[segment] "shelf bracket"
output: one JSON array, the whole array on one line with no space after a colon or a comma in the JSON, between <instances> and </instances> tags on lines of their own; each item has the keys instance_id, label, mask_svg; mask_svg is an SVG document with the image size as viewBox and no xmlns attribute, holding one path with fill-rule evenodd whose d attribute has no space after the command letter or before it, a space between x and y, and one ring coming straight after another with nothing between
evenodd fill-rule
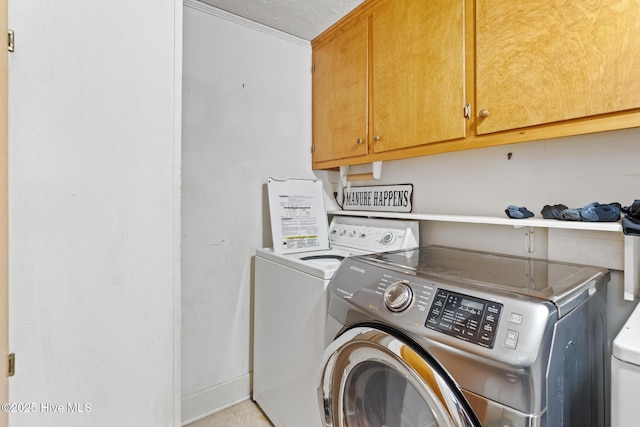
<instances>
[{"instance_id":1,"label":"shelf bracket","mask_svg":"<svg viewBox=\"0 0 640 427\"><path fill-rule=\"evenodd\" d=\"M635 299L638 295L640 290L640 237L636 236L624 235L624 242L625 247L624 254L624 299L631 301Z\"/></svg>"},{"instance_id":2,"label":"shelf bracket","mask_svg":"<svg viewBox=\"0 0 640 427\"><path fill-rule=\"evenodd\" d=\"M531 226L527 226L523 228L525 229L525 231L524 235L525 239L525 249L527 253L534 253L535 251L535 237L534 232L535 228Z\"/></svg>"}]
</instances>

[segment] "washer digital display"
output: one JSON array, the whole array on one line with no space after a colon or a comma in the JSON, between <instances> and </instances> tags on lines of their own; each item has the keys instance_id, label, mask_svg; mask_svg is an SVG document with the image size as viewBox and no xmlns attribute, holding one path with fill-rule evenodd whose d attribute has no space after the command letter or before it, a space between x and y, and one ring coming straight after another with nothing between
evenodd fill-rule
<instances>
[{"instance_id":1,"label":"washer digital display","mask_svg":"<svg viewBox=\"0 0 640 427\"><path fill-rule=\"evenodd\" d=\"M445 290L440 288L436 293L425 324L426 327L490 349L494 347L496 333L503 305L498 303L477 298Z\"/></svg>"}]
</instances>

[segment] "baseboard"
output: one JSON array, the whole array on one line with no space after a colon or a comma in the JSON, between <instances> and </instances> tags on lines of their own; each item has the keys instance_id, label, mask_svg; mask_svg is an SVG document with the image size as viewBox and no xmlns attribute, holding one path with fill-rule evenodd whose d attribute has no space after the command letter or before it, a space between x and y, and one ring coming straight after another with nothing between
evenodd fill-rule
<instances>
[{"instance_id":1,"label":"baseboard","mask_svg":"<svg viewBox=\"0 0 640 427\"><path fill-rule=\"evenodd\" d=\"M231 406L248 399L250 396L250 373L237 378L183 398L182 403L181 426L186 425Z\"/></svg>"}]
</instances>

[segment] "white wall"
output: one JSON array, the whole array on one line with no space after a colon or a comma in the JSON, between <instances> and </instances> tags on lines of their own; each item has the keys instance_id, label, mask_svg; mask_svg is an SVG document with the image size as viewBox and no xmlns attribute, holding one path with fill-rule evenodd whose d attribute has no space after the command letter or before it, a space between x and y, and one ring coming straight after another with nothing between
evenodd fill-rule
<instances>
[{"instance_id":1,"label":"white wall","mask_svg":"<svg viewBox=\"0 0 640 427\"><path fill-rule=\"evenodd\" d=\"M417 196L415 202L417 211L435 213L454 213L496 216L505 216L504 210L509 203L527 207L541 219L540 211L545 204L562 203L570 207L581 207L593 201L604 203L618 201L628 206L636 198L640 198L640 163L636 162L640 154L640 128L619 131L531 142L457 152L392 162L384 165L384 179L390 182L409 178L416 187ZM512 153L510 161L507 153Z\"/></svg>"},{"instance_id":2,"label":"white wall","mask_svg":"<svg viewBox=\"0 0 640 427\"><path fill-rule=\"evenodd\" d=\"M33 402L36 413L10 413L11 427L82 426L171 426L179 423L179 332L180 135L181 33L182 5L172 0L91 2L73 0L62 2L10 1L9 22L16 35L16 52L10 55L9 73L10 215L10 349L17 354L17 373L10 381L10 402ZM88 404L91 412L69 413L68 404ZM62 405L63 413L53 413L50 405Z\"/></svg>"},{"instance_id":3,"label":"white wall","mask_svg":"<svg viewBox=\"0 0 640 427\"><path fill-rule=\"evenodd\" d=\"M640 128L624 130L468 150L387 162L383 162L382 179L376 183L386 184L404 182L413 183L415 190L414 211L423 213L498 216L506 217L504 209L510 204L528 207L538 218L542 218L540 211L545 204L563 203L569 207L581 207L593 201L604 203L616 201L628 205L640 196L640 165L637 161L640 151ZM328 182L338 184L338 174L330 172ZM354 172L358 172L363 167L353 167ZM355 185L372 185L372 181L364 183Z\"/></svg>"},{"instance_id":4,"label":"white wall","mask_svg":"<svg viewBox=\"0 0 640 427\"><path fill-rule=\"evenodd\" d=\"M192 420L249 397L251 360L253 256L256 248L271 245L265 184L267 177L313 177L310 167L311 115L311 51L309 43L266 28L194 1L187 0L184 11L183 155L182 217L183 221L182 258L183 334L182 371L183 421Z\"/></svg>"}]
</instances>

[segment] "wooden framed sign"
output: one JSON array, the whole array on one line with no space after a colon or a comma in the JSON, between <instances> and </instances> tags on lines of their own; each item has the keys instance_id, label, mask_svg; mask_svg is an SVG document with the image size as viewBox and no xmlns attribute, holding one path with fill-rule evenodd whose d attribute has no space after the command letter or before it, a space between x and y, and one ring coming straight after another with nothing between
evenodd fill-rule
<instances>
[{"instance_id":1,"label":"wooden framed sign","mask_svg":"<svg viewBox=\"0 0 640 427\"><path fill-rule=\"evenodd\" d=\"M343 201L342 210L374 211L393 212L400 212L407 213L412 211L413 184L401 184L396 185L367 186L344 188Z\"/></svg>"}]
</instances>

